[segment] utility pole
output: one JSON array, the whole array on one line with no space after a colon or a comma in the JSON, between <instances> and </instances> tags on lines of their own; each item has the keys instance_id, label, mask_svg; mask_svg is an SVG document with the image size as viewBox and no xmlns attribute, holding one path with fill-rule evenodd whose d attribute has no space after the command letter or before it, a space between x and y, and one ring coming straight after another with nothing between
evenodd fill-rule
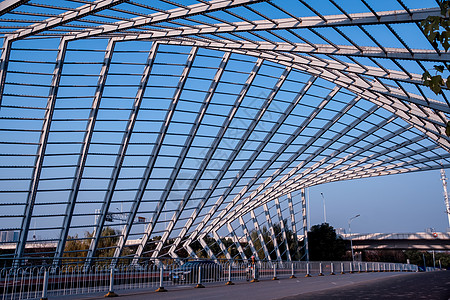
<instances>
[{"instance_id":1,"label":"utility pole","mask_svg":"<svg viewBox=\"0 0 450 300\"><path fill-rule=\"evenodd\" d=\"M448 227L450 227L450 207L448 194L447 189L447 180L444 169L442 168L440 172L441 172L441 178L443 186L444 198L446 210L446 212L448 219Z\"/></svg>"}]
</instances>

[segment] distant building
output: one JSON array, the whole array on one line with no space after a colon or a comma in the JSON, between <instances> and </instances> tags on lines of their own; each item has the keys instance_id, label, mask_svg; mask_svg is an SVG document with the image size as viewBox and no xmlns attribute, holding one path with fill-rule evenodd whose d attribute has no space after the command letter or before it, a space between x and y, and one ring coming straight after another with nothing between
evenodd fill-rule
<instances>
[{"instance_id":1,"label":"distant building","mask_svg":"<svg viewBox=\"0 0 450 300\"><path fill-rule=\"evenodd\" d=\"M19 240L19 232L17 231L1 231L0 234L0 242L15 242Z\"/></svg>"},{"instance_id":2,"label":"distant building","mask_svg":"<svg viewBox=\"0 0 450 300\"><path fill-rule=\"evenodd\" d=\"M336 228L336 230L335 230L337 235L341 235L346 234L346 232L345 228Z\"/></svg>"}]
</instances>

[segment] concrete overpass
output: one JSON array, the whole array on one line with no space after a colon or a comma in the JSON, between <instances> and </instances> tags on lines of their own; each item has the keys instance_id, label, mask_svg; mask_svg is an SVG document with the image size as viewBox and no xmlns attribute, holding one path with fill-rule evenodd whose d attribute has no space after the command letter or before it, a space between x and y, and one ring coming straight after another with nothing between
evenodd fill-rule
<instances>
[{"instance_id":1,"label":"concrete overpass","mask_svg":"<svg viewBox=\"0 0 450 300\"><path fill-rule=\"evenodd\" d=\"M372 250L393 249L406 250L410 249L423 250L450 250L450 232L419 232L415 233L382 233L360 234L351 234L354 250ZM341 234L343 239L350 241L350 234Z\"/></svg>"}]
</instances>

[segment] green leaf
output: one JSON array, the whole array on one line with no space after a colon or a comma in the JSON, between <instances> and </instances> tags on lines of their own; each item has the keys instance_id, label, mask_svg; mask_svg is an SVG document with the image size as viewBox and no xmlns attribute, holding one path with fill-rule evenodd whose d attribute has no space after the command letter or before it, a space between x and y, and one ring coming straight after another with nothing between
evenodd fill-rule
<instances>
[{"instance_id":1,"label":"green leaf","mask_svg":"<svg viewBox=\"0 0 450 300\"><path fill-rule=\"evenodd\" d=\"M442 73L444 70L444 66L442 65L434 65L434 69L439 72Z\"/></svg>"}]
</instances>

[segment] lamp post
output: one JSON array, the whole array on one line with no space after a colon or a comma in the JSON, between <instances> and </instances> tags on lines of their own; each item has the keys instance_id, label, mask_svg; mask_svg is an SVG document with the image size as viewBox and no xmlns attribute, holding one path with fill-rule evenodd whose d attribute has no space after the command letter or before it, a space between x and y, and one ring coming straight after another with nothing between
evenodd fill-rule
<instances>
[{"instance_id":1,"label":"lamp post","mask_svg":"<svg viewBox=\"0 0 450 300\"><path fill-rule=\"evenodd\" d=\"M323 203L324 223L327 223L326 216L326 212L325 199L323 193L321 193L322 199L323 199Z\"/></svg>"},{"instance_id":2,"label":"lamp post","mask_svg":"<svg viewBox=\"0 0 450 300\"><path fill-rule=\"evenodd\" d=\"M351 247L352 261L354 261L354 254L352 241L351 228L351 221L356 218L360 216L360 214L358 214L353 217L349 219L348 223L350 239Z\"/></svg>"}]
</instances>

